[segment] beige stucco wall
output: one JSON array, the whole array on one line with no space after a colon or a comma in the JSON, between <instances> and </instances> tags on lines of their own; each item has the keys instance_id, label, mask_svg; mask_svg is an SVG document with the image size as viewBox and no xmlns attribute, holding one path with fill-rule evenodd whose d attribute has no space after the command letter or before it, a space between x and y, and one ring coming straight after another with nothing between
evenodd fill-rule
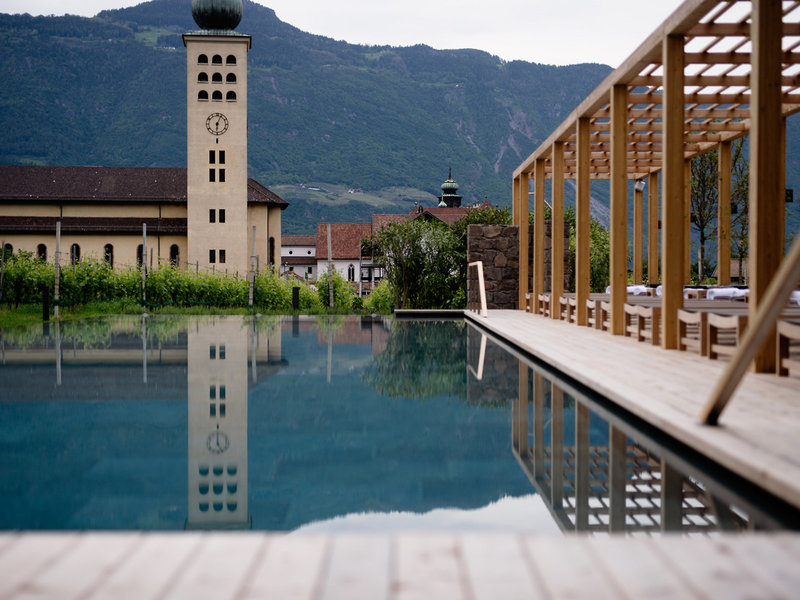
<instances>
[{"instance_id":1,"label":"beige stucco wall","mask_svg":"<svg viewBox=\"0 0 800 600\"><path fill-rule=\"evenodd\" d=\"M142 235L84 234L68 234L62 234L60 248L62 265L69 263L71 246L77 243L79 247L81 259L103 259L105 245L110 243L113 247L113 264L116 269L122 269L136 265L137 249L142 243ZM174 244L178 246L180 266L184 269L187 250L185 236L175 235L154 236L148 234L147 241L148 265L151 248L153 252L153 265L169 263L170 247ZM55 256L56 246L55 235L28 234L2 235L4 244L11 244L15 254L22 250L36 255L38 244L46 244L48 262L52 262Z\"/></svg>"},{"instance_id":2,"label":"beige stucco wall","mask_svg":"<svg viewBox=\"0 0 800 600\"><path fill-rule=\"evenodd\" d=\"M244 273L249 269L249 252L246 229L248 223L247 206L247 54L250 43L249 36L219 36L186 34L184 38L187 50L187 196L188 259L190 263L196 263L202 271L212 270L208 251L213 248L216 252L215 270ZM226 211L226 223L210 223L209 214L210 209ZM207 125L225 121L217 115L224 115L228 128L223 132L211 133ZM198 100L198 92L206 91L210 99L217 90L222 93L223 101ZM221 73L222 83L212 83L214 73ZM228 92L236 92L236 101L226 101ZM199 73L207 74L209 82L198 82ZM236 65L226 64L228 55L236 57ZM225 182L219 182L219 170L225 168ZM197 63L200 55L208 56L208 64ZM223 64L213 64L214 55L221 55ZM219 164L220 151L226 152L224 165ZM215 169L215 182L209 180L209 169ZM236 83L227 83L228 75L235 75ZM220 262L220 250L225 250L225 263ZM215 163L211 164L209 155L212 150L215 154Z\"/></svg>"},{"instance_id":3,"label":"beige stucco wall","mask_svg":"<svg viewBox=\"0 0 800 600\"><path fill-rule=\"evenodd\" d=\"M281 255L281 217L282 211L277 207L268 207L264 205L254 205L248 207L247 239L248 258L252 244L252 227L256 226L256 253L259 269L265 268L268 263L269 237L274 238L275 247L274 254L274 259L277 265Z\"/></svg>"},{"instance_id":4,"label":"beige stucco wall","mask_svg":"<svg viewBox=\"0 0 800 600\"><path fill-rule=\"evenodd\" d=\"M34 216L57 217L60 215L60 210L58 205L52 204L0 204L0 216Z\"/></svg>"}]
</instances>

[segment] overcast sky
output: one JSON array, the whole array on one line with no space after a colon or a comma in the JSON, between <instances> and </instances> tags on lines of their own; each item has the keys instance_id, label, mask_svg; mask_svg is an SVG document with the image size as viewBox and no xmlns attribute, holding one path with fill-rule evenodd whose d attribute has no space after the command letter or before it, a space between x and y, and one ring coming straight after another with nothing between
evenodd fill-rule
<instances>
[{"instance_id":1,"label":"overcast sky","mask_svg":"<svg viewBox=\"0 0 800 600\"><path fill-rule=\"evenodd\" d=\"M404 46L423 43L438 49L478 48L507 60L517 59L548 64L571 64L583 62L598 62L617 67L683 0L321 0L258 0L260 4L273 8L280 19L305 31L353 43ZM102 10L139 4L141 0L0 0L0 12L10 13L95 15Z\"/></svg>"}]
</instances>

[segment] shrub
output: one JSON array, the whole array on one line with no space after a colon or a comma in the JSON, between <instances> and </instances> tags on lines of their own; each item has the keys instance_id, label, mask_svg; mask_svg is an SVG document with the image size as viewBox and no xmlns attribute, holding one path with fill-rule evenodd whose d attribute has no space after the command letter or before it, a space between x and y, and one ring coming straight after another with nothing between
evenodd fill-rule
<instances>
[{"instance_id":1,"label":"shrub","mask_svg":"<svg viewBox=\"0 0 800 600\"><path fill-rule=\"evenodd\" d=\"M343 278L339 272L333 269L333 277L334 311L341 313L348 313L352 311L354 295L353 289L347 281ZM328 275L326 271L318 280L317 284L319 301L326 307L329 306L329 298Z\"/></svg>"},{"instance_id":2,"label":"shrub","mask_svg":"<svg viewBox=\"0 0 800 600\"><path fill-rule=\"evenodd\" d=\"M371 313L388 314L392 312L393 308L393 299L394 295L391 289L391 285L389 279L384 279L374 286L372 292L364 300L364 309Z\"/></svg>"}]
</instances>

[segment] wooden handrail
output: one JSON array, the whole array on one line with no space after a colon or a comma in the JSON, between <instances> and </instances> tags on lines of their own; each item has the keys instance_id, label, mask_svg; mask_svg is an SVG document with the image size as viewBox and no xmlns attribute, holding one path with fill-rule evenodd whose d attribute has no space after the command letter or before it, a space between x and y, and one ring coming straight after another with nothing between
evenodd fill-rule
<instances>
[{"instance_id":1,"label":"wooden handrail","mask_svg":"<svg viewBox=\"0 0 800 600\"><path fill-rule=\"evenodd\" d=\"M477 266L479 288L481 308L480 313L482 317L487 318L488 316L487 304L482 261L476 261L468 264L468 267Z\"/></svg>"},{"instance_id":2,"label":"wooden handrail","mask_svg":"<svg viewBox=\"0 0 800 600\"><path fill-rule=\"evenodd\" d=\"M746 329L738 350L717 383L701 415L701 419L707 424L713 425L717 424L719 417L734 393L751 362L775 325L780 313L800 279L800 235L794 241L790 251L783 261L767 289L762 303L758 307L756 314Z\"/></svg>"}]
</instances>

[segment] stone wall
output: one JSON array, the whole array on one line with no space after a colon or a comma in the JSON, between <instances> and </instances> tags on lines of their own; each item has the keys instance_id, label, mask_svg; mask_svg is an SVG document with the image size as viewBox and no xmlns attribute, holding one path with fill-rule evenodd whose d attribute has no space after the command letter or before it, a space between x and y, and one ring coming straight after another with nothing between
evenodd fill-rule
<instances>
[{"instance_id":1,"label":"stone wall","mask_svg":"<svg viewBox=\"0 0 800 600\"><path fill-rule=\"evenodd\" d=\"M491 225L469 225L467 236L467 262L483 261L483 267L488 309L517 309L518 297L519 247L518 235L519 231L517 226ZM468 306L479 306L480 300L477 276L477 269L468 269L467 284L467 298Z\"/></svg>"},{"instance_id":2,"label":"stone wall","mask_svg":"<svg viewBox=\"0 0 800 600\"><path fill-rule=\"evenodd\" d=\"M467 235L467 262L483 261L484 275L487 298L487 309L518 309L519 242L518 240L519 230L518 226L488 225L469 225ZM545 243L544 247L545 269L545 291L551 291L551 260L552 230L551 221L546 221L545 226ZM468 269L467 278L467 302L470 307L480 306L480 300L476 269ZM569 279L569 258L568 254L569 226L565 223L565 243L564 262L565 284ZM533 227L529 228L529 272L532 276Z\"/></svg>"}]
</instances>

